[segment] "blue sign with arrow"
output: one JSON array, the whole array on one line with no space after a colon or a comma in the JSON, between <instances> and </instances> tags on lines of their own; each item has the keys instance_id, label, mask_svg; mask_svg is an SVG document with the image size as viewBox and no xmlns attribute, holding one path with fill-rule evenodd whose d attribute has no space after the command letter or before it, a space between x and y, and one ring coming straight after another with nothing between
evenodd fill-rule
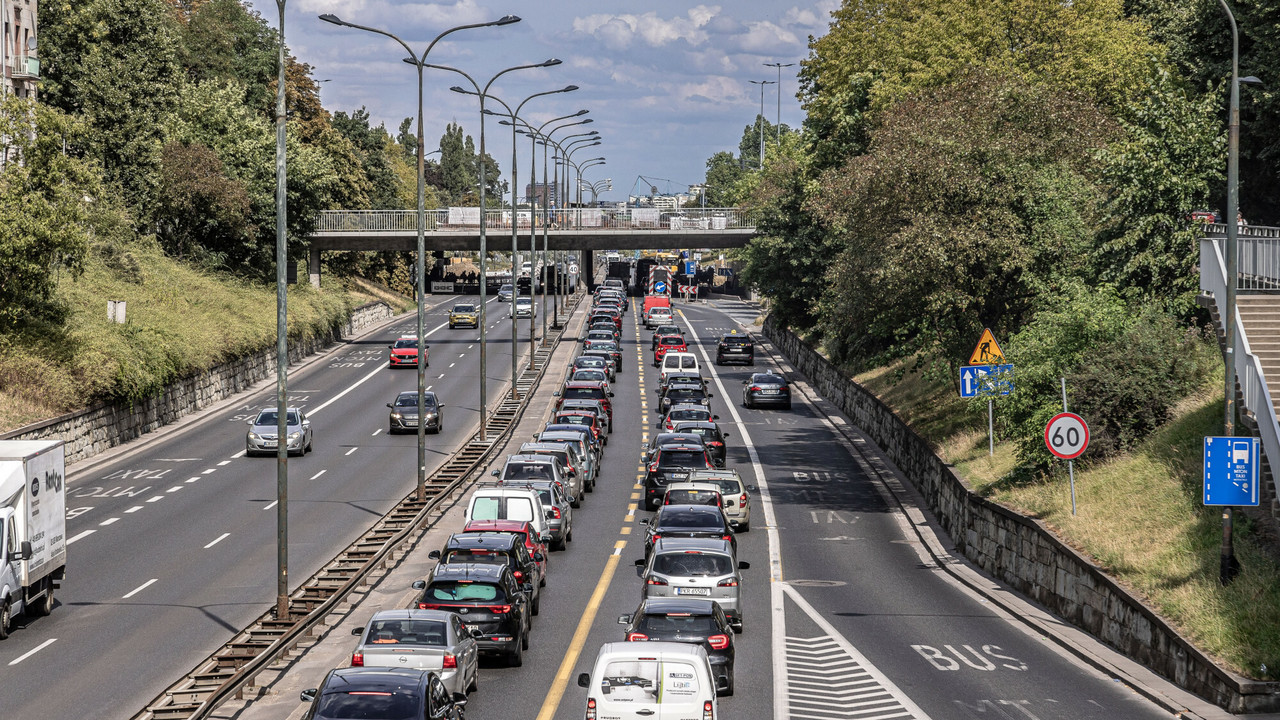
<instances>
[{"instance_id":1,"label":"blue sign with arrow","mask_svg":"<svg viewBox=\"0 0 1280 720\"><path fill-rule=\"evenodd\" d=\"M1258 439L1246 437L1204 437L1204 506L1259 506L1258 473L1260 464Z\"/></svg>"},{"instance_id":2,"label":"blue sign with arrow","mask_svg":"<svg viewBox=\"0 0 1280 720\"><path fill-rule=\"evenodd\" d=\"M961 366L960 371L960 389L962 398L973 398L981 394L986 395L996 394L1001 395L1009 395L1013 390L1013 364L1004 364L1000 365L979 365Z\"/></svg>"},{"instance_id":3,"label":"blue sign with arrow","mask_svg":"<svg viewBox=\"0 0 1280 720\"><path fill-rule=\"evenodd\" d=\"M661 294L667 292L667 287L666 282L662 281L656 281L653 286L653 292Z\"/></svg>"}]
</instances>

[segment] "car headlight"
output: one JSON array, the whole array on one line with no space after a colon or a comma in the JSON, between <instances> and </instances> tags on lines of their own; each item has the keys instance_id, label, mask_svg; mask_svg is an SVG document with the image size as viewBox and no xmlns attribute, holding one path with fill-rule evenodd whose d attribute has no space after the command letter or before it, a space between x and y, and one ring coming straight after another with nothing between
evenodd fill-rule
<instances>
[{"instance_id":1,"label":"car headlight","mask_svg":"<svg viewBox=\"0 0 1280 720\"><path fill-rule=\"evenodd\" d=\"M290 440L294 440L298 439L301 435L301 431L295 431L288 436Z\"/></svg>"},{"instance_id":2,"label":"car headlight","mask_svg":"<svg viewBox=\"0 0 1280 720\"><path fill-rule=\"evenodd\" d=\"M391 414L391 418L397 420L402 419L402 417L401 413L397 412L392 412Z\"/></svg>"},{"instance_id":3,"label":"car headlight","mask_svg":"<svg viewBox=\"0 0 1280 720\"><path fill-rule=\"evenodd\" d=\"M251 440L258 440L259 436L255 433L251 431L248 434L248 438Z\"/></svg>"}]
</instances>

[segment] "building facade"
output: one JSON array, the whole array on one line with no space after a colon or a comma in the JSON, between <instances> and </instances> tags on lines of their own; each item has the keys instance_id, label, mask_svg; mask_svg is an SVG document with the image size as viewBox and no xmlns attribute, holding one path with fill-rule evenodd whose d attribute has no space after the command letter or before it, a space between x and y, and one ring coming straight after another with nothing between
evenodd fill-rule
<instances>
[{"instance_id":1,"label":"building facade","mask_svg":"<svg viewBox=\"0 0 1280 720\"><path fill-rule=\"evenodd\" d=\"M0 15L3 19L3 38L0 42L0 65L4 69L0 78L0 94L36 99L39 76L39 63L36 53L37 0L0 0Z\"/></svg>"}]
</instances>

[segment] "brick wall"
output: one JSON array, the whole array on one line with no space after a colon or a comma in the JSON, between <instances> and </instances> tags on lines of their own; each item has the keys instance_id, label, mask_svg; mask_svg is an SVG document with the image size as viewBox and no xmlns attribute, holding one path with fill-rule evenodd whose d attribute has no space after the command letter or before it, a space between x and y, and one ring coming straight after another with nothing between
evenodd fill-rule
<instances>
[{"instance_id":1,"label":"brick wall","mask_svg":"<svg viewBox=\"0 0 1280 720\"><path fill-rule=\"evenodd\" d=\"M1234 713L1280 711L1280 683L1254 682L1219 667L1149 608L1046 529L1042 523L975 495L958 474L934 453L932 447L877 398L851 379L788 329L777 327L771 315L764 324L764 333L825 399L837 406L878 445L924 498L927 505L963 555L990 575L1183 688Z\"/></svg>"},{"instance_id":2,"label":"brick wall","mask_svg":"<svg viewBox=\"0 0 1280 720\"><path fill-rule=\"evenodd\" d=\"M57 438L65 442L66 462L70 464L87 459L101 452L129 441L240 392L276 373L276 348L273 340L271 345L251 354L195 374L170 384L158 395L135 402L119 401L106 403L29 425L0 435L2 440L29 440ZM373 302L355 309L345 323L334 325L310 340L289 343L289 360L291 364L331 345L345 336L355 335L393 316L391 307L382 302Z\"/></svg>"}]
</instances>

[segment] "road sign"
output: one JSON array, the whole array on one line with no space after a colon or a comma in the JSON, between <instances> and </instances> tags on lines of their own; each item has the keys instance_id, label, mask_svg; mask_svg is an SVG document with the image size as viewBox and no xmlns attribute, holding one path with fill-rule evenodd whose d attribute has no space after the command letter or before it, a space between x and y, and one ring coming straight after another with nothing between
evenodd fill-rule
<instances>
[{"instance_id":1,"label":"road sign","mask_svg":"<svg viewBox=\"0 0 1280 720\"><path fill-rule=\"evenodd\" d=\"M1089 441L1089 429L1083 418L1073 413L1064 412L1056 415L1050 420L1045 429L1045 443L1051 453L1062 459L1071 460L1081 455L1087 448Z\"/></svg>"},{"instance_id":2,"label":"road sign","mask_svg":"<svg viewBox=\"0 0 1280 720\"><path fill-rule=\"evenodd\" d=\"M980 394L990 394L1009 395L1013 390L1013 364L1001 365L979 365L961 366L960 371L961 398L971 398L976 397Z\"/></svg>"},{"instance_id":3,"label":"road sign","mask_svg":"<svg viewBox=\"0 0 1280 720\"><path fill-rule=\"evenodd\" d=\"M695 274L696 270L696 263L693 261L686 261L684 264L685 269L684 270L684 275L691 275Z\"/></svg>"},{"instance_id":4,"label":"road sign","mask_svg":"<svg viewBox=\"0 0 1280 720\"><path fill-rule=\"evenodd\" d=\"M663 281L656 281L653 286L653 292L658 294L662 294L667 292L667 284Z\"/></svg>"},{"instance_id":5,"label":"road sign","mask_svg":"<svg viewBox=\"0 0 1280 720\"><path fill-rule=\"evenodd\" d=\"M1003 363L1005 358L1001 349L993 334L989 328L984 328L977 344L968 362L969 365L993 365Z\"/></svg>"},{"instance_id":6,"label":"road sign","mask_svg":"<svg viewBox=\"0 0 1280 720\"><path fill-rule=\"evenodd\" d=\"M1259 456L1259 441L1255 438L1229 437L1204 437L1204 506L1259 506L1258 484Z\"/></svg>"}]
</instances>

